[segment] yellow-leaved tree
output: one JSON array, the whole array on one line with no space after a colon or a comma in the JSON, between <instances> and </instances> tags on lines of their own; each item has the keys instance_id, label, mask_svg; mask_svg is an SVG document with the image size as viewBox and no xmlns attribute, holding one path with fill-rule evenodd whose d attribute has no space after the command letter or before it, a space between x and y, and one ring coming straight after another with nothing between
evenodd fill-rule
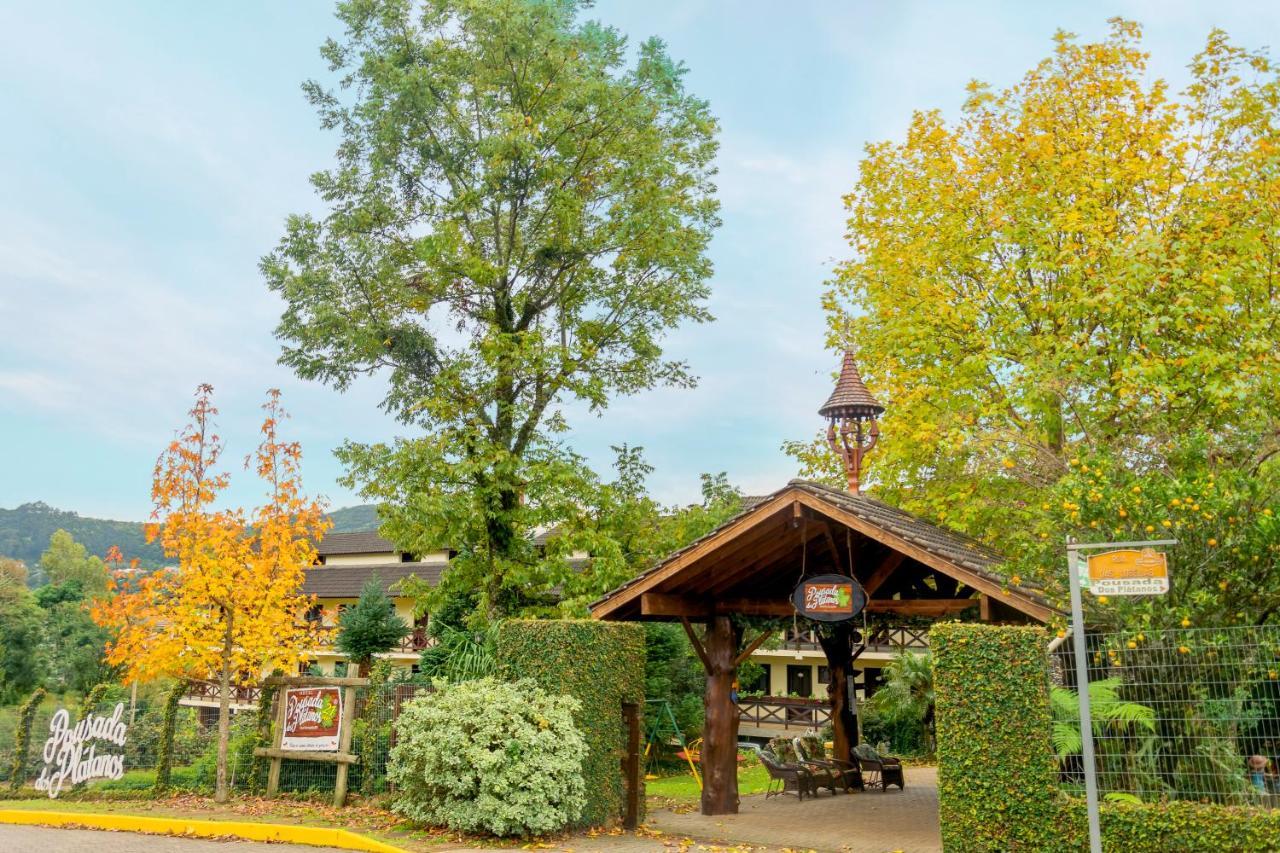
<instances>
[{"instance_id":1,"label":"yellow-leaved tree","mask_svg":"<svg viewBox=\"0 0 1280 853\"><path fill-rule=\"evenodd\" d=\"M157 459L152 491L155 510L146 532L150 542L158 539L175 566L154 572L95 607L94 618L119 633L107 650L107 662L122 667L126 682L145 681L161 676L210 678L220 685L216 796L220 803L228 798L227 761L231 687L255 682L274 668L294 669L312 640L300 615L311 602L300 593L305 569L315 561L317 543L329 525L320 502L307 499L301 490L299 444L281 440L278 427L285 416L278 391L269 391L259 448L245 462L266 485L266 501L254 511L216 506L217 499L229 483L229 475L218 467L224 444L214 431L211 386L199 387L189 424Z\"/></svg>"},{"instance_id":2,"label":"yellow-leaved tree","mask_svg":"<svg viewBox=\"0 0 1280 853\"><path fill-rule=\"evenodd\" d=\"M935 111L916 113L904 140L868 145L856 186L846 199L851 257L839 267L826 300L832 346L853 348L872 390L888 406L870 473L878 495L1015 551L1016 534L1034 526L1048 493L1081 454L1104 452L1158 469L1186 430L1207 434L1213 457L1242 448L1257 461L1280 446L1276 414L1280 405L1280 81L1269 57L1235 46L1218 30L1189 65L1190 83L1180 94L1149 75L1138 24L1115 19L1108 38L1093 44L1059 32L1052 55L1003 92L973 83L961 116L951 122ZM789 445L811 473L838 474L818 442Z\"/></svg>"}]
</instances>

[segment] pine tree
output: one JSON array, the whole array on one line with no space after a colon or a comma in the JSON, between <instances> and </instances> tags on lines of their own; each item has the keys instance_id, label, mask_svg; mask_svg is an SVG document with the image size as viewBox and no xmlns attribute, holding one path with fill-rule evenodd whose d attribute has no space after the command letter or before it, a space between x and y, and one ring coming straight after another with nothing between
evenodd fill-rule
<instances>
[{"instance_id":1,"label":"pine tree","mask_svg":"<svg viewBox=\"0 0 1280 853\"><path fill-rule=\"evenodd\" d=\"M384 590L381 580L375 573L364 585L356 606L344 610L339 619L339 631L336 641L337 649L359 665L360 674L366 674L373 656L391 650L403 639L410 629L406 622L395 614L394 607Z\"/></svg>"}]
</instances>

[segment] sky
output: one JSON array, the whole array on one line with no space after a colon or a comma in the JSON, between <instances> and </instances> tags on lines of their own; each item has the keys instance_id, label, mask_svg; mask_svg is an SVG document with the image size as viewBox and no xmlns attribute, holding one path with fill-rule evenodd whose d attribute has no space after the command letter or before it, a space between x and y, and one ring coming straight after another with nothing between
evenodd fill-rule
<instances>
[{"instance_id":1,"label":"sky","mask_svg":"<svg viewBox=\"0 0 1280 853\"><path fill-rule=\"evenodd\" d=\"M266 289L256 264L278 241L289 213L321 211L307 177L332 164L337 138L322 129L300 90L302 81L326 73L317 47L340 32L327 2L24 2L0 0L0 508L38 500L86 515L135 520L148 517L151 465L184 418L197 384L214 384L228 460L243 458L254 446L265 390L277 386L290 413L289 434L303 443L305 488L340 507L363 501L337 482L343 471L331 452L346 440L371 442L409 433L377 408L385 387L374 377L343 393L299 379L277 364L280 300ZM865 144L902 138L915 109L957 116L971 78L1006 87L1047 54L1058 28L1098 40L1115 14L1144 23L1152 75L1181 87L1187 63L1217 26L1248 48L1267 47L1280 35L1280 3L1167 0L1095 2L777 2L773 0L602 0L588 14L639 40L657 34L688 67L687 88L709 101L721 124L718 187L723 223L711 244L714 324L683 327L665 341L669 356L686 360L701 380L697 390L659 389L615 401L601 417L571 408L570 444L606 473L616 444L642 445L654 468L650 489L665 504L696 501L700 472L722 472L747 493L771 492L797 473L781 442L815 435L839 355L825 349L821 294L835 264L847 254L841 196L852 188ZM259 497L254 479L241 471L228 497L250 505Z\"/></svg>"}]
</instances>

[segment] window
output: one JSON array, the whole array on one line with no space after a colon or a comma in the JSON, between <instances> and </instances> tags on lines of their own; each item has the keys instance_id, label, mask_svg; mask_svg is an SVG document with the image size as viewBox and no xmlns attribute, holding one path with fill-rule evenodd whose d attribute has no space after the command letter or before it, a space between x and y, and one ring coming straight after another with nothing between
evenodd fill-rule
<instances>
[{"instance_id":1,"label":"window","mask_svg":"<svg viewBox=\"0 0 1280 853\"><path fill-rule=\"evenodd\" d=\"M789 695L808 698L812 696L812 668L807 665L787 665L787 691Z\"/></svg>"},{"instance_id":2,"label":"window","mask_svg":"<svg viewBox=\"0 0 1280 853\"><path fill-rule=\"evenodd\" d=\"M348 661L336 661L334 665L334 677L346 677L348 673Z\"/></svg>"},{"instance_id":3,"label":"window","mask_svg":"<svg viewBox=\"0 0 1280 853\"><path fill-rule=\"evenodd\" d=\"M323 617L323 605L319 604L315 604L308 609L304 615L304 620L308 623L316 624L322 621Z\"/></svg>"}]
</instances>

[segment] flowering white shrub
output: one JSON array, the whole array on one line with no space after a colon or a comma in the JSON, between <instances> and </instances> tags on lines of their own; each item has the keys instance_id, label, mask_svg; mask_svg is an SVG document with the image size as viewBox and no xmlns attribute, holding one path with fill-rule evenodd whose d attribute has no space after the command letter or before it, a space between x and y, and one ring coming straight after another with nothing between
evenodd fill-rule
<instances>
[{"instance_id":1,"label":"flowering white shrub","mask_svg":"<svg viewBox=\"0 0 1280 853\"><path fill-rule=\"evenodd\" d=\"M587 745L571 718L579 703L571 697L550 695L529 681L507 683L488 678L449 686L407 702L395 723L397 741L389 756L388 777L399 789L392 809L414 821L469 832L487 832L501 836L556 832L579 818L586 800L581 768Z\"/></svg>"}]
</instances>

